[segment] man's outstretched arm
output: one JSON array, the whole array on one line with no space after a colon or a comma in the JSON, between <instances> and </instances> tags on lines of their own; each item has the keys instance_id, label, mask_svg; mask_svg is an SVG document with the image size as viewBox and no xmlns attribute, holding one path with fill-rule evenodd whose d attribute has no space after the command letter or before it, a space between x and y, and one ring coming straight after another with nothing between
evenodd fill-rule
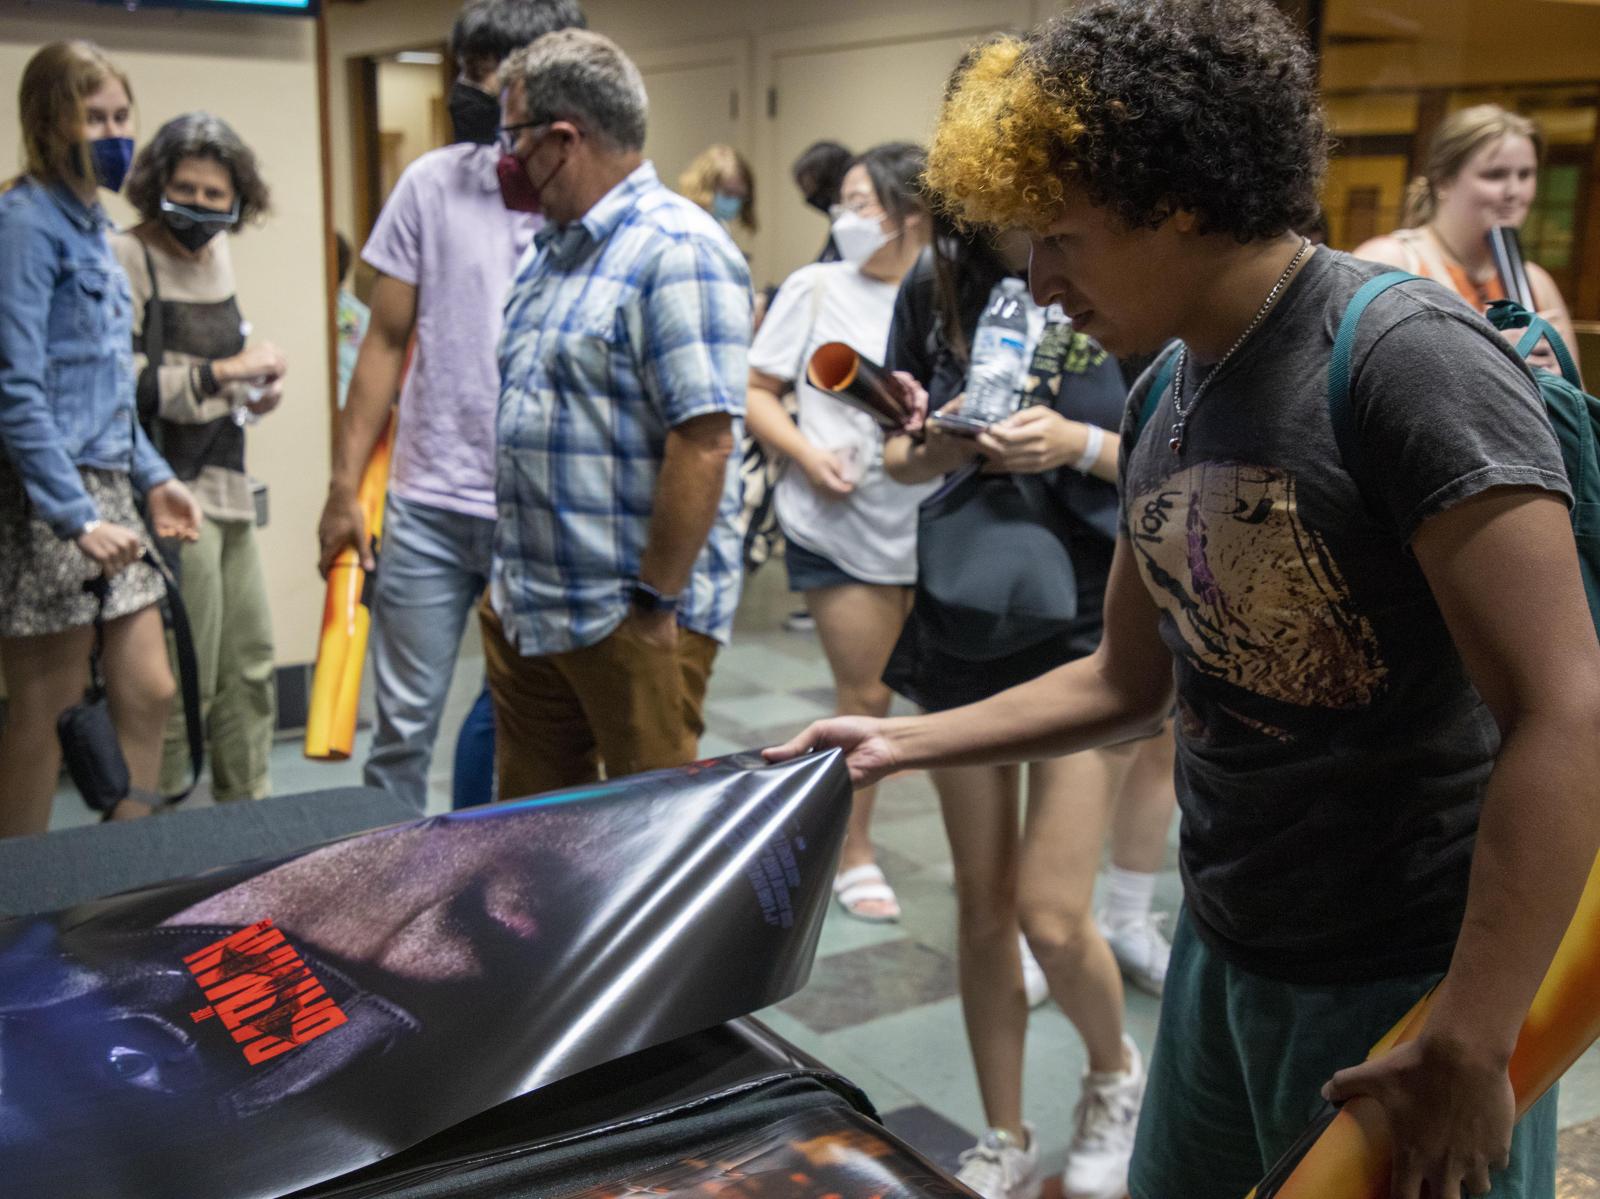
<instances>
[{"instance_id":1,"label":"man's outstretched arm","mask_svg":"<svg viewBox=\"0 0 1600 1199\"><path fill-rule=\"evenodd\" d=\"M1158 730L1171 705L1172 659L1158 632L1159 612L1140 578L1131 545L1123 538L1117 544L1105 600L1105 625L1101 643L1095 654L1068 664L974 705L915 717L883 719L845 717L817 722L786 744L765 752L777 761L817 748L845 748L855 784L863 788L900 769L1040 760L1148 735Z\"/></svg>"}]
</instances>

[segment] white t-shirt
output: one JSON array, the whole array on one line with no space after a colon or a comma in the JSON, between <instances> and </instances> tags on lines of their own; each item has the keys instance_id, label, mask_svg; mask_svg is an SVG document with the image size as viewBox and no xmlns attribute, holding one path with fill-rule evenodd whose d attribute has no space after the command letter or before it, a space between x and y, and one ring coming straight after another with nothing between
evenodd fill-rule
<instances>
[{"instance_id":1,"label":"white t-shirt","mask_svg":"<svg viewBox=\"0 0 1600 1199\"><path fill-rule=\"evenodd\" d=\"M882 435L872 419L811 386L804 371L814 349L828 342L841 341L877 364L884 360L898 285L872 279L847 262L811 264L795 272L783 284L749 350L750 368L796 385L800 430L812 443L836 453L862 473L849 496L837 499L819 494L801 469L785 470L775 491L775 508L786 538L830 559L849 574L869 583L908 585L916 581L916 508L939 482L908 486L890 480L882 468Z\"/></svg>"}]
</instances>

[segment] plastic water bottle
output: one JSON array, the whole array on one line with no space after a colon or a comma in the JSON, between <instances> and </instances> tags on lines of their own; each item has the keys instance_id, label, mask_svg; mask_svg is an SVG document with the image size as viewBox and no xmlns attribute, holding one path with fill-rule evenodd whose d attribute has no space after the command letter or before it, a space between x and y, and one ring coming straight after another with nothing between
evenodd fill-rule
<instances>
[{"instance_id":1,"label":"plastic water bottle","mask_svg":"<svg viewBox=\"0 0 1600 1199\"><path fill-rule=\"evenodd\" d=\"M246 399L232 408L231 415L234 423L243 429L255 424L259 419L258 415L247 406L259 401L266 395L266 386L253 382L246 385Z\"/></svg>"},{"instance_id":2,"label":"plastic water bottle","mask_svg":"<svg viewBox=\"0 0 1600 1199\"><path fill-rule=\"evenodd\" d=\"M1028 329L1026 284L1021 279L1007 278L997 284L977 324L971 350L971 363L960 415L976 420L994 422L1006 418L1014 409L1017 389L1026 367Z\"/></svg>"}]
</instances>

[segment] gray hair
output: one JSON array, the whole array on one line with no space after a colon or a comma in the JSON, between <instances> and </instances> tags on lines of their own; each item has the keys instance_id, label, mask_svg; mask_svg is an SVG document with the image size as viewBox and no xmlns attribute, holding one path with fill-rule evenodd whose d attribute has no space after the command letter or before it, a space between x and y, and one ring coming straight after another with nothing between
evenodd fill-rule
<instances>
[{"instance_id":1,"label":"gray hair","mask_svg":"<svg viewBox=\"0 0 1600 1199\"><path fill-rule=\"evenodd\" d=\"M608 38L589 30L565 29L547 34L513 53L503 66L500 78L502 86L521 83L527 120L540 123L563 119L574 120L588 132L627 152L641 150L645 142L648 103L643 80L635 64Z\"/></svg>"}]
</instances>

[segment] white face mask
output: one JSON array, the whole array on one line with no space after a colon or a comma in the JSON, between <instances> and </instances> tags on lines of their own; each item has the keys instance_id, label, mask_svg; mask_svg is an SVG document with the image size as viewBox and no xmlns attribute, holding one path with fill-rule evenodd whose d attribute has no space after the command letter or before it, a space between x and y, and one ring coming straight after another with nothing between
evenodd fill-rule
<instances>
[{"instance_id":1,"label":"white face mask","mask_svg":"<svg viewBox=\"0 0 1600 1199\"><path fill-rule=\"evenodd\" d=\"M837 216L832 223L832 235L842 258L859 268L881 248L892 240L894 236L882 229L881 220L846 211Z\"/></svg>"}]
</instances>

